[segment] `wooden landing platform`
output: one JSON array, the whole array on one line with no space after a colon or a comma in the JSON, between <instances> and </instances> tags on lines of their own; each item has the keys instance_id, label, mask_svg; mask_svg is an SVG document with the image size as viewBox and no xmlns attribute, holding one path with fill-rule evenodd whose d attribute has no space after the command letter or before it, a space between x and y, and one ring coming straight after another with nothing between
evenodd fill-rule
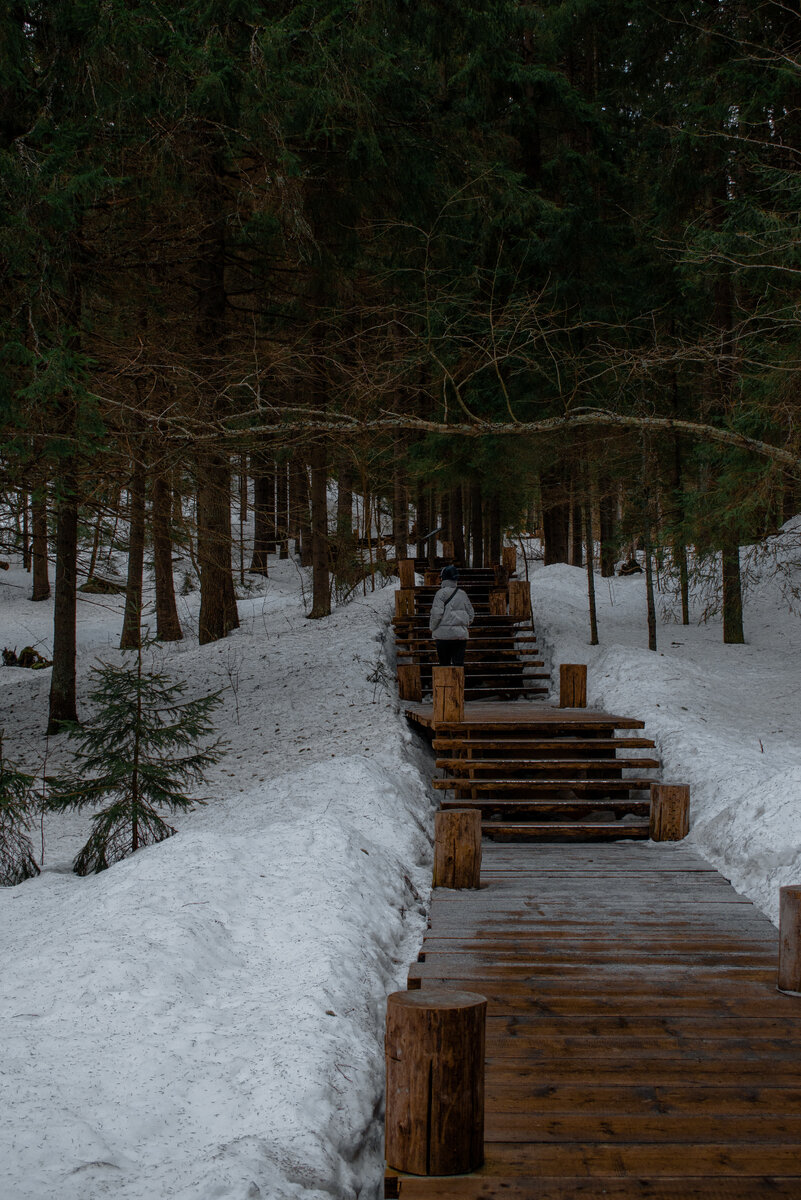
<instances>
[{"instance_id":1,"label":"wooden landing platform","mask_svg":"<svg viewBox=\"0 0 801 1200\"><path fill-rule=\"evenodd\" d=\"M513 702L467 701L464 707L464 720L459 727L481 726L485 728L505 728L511 725L523 728L545 728L552 725L604 728L635 729L644 728L644 722L630 717L622 717L586 708L573 709L556 707L547 703ZM433 705L429 703L406 702L403 712L410 721L425 730L433 730Z\"/></svg>"},{"instance_id":2,"label":"wooden landing platform","mask_svg":"<svg viewBox=\"0 0 801 1200\"><path fill-rule=\"evenodd\" d=\"M459 988L488 997L485 1166L473 1175L432 1179L388 1173L385 1195L409 1200L597 1200L754 1200L761 1197L801 1199L801 1001L776 992L777 930L705 862L682 846L651 843L563 846L484 843L483 887L476 892L435 890L421 961L411 968L409 986Z\"/></svg>"}]
</instances>

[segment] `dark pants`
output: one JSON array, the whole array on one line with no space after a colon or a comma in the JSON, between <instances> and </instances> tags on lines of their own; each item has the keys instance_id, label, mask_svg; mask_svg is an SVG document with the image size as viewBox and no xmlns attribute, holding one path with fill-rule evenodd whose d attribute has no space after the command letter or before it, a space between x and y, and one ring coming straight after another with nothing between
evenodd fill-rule
<instances>
[{"instance_id":1,"label":"dark pants","mask_svg":"<svg viewBox=\"0 0 801 1200\"><path fill-rule=\"evenodd\" d=\"M464 666L465 652L467 643L466 639L435 639L439 665L444 666Z\"/></svg>"}]
</instances>

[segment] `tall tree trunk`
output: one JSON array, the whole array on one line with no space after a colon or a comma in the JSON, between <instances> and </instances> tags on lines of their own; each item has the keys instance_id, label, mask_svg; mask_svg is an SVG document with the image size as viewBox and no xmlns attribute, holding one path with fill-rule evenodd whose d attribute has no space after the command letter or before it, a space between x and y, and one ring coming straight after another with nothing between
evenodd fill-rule
<instances>
[{"instance_id":1,"label":"tall tree trunk","mask_svg":"<svg viewBox=\"0 0 801 1200\"><path fill-rule=\"evenodd\" d=\"M673 498L672 511L673 525L672 548L674 565L678 566L682 617L682 625L689 626L689 577L687 549L684 534L684 518L685 514L683 468L680 437L675 433L673 451Z\"/></svg>"},{"instance_id":2,"label":"tall tree trunk","mask_svg":"<svg viewBox=\"0 0 801 1200\"><path fill-rule=\"evenodd\" d=\"M296 465L294 460L276 463L276 530L280 560L288 559L290 536L296 536L296 551L301 552L302 547L300 529L298 524L299 516L296 504L293 500L296 477Z\"/></svg>"},{"instance_id":3,"label":"tall tree trunk","mask_svg":"<svg viewBox=\"0 0 801 1200\"><path fill-rule=\"evenodd\" d=\"M569 505L565 502L559 502L543 508L542 518L544 547L544 565L568 562L569 552L569 518L570 514Z\"/></svg>"},{"instance_id":4,"label":"tall tree trunk","mask_svg":"<svg viewBox=\"0 0 801 1200\"><path fill-rule=\"evenodd\" d=\"M396 462L393 472L393 539L396 560L405 559L408 554L408 502L407 493L400 466Z\"/></svg>"},{"instance_id":5,"label":"tall tree trunk","mask_svg":"<svg viewBox=\"0 0 801 1200\"><path fill-rule=\"evenodd\" d=\"M349 541L353 536L353 495L354 473L352 465L343 461L339 467L337 498L337 537Z\"/></svg>"},{"instance_id":6,"label":"tall tree trunk","mask_svg":"<svg viewBox=\"0 0 801 1200\"><path fill-rule=\"evenodd\" d=\"M51 592L49 579L48 554L47 501L46 484L42 483L40 487L35 488L31 495L32 520L33 575L31 600L38 601L49 599Z\"/></svg>"},{"instance_id":7,"label":"tall tree trunk","mask_svg":"<svg viewBox=\"0 0 801 1200\"><path fill-rule=\"evenodd\" d=\"M20 491L19 497L21 512L21 525L22 547L23 569L27 572L31 572L31 550L30 535L29 512L29 496L27 488L23 487Z\"/></svg>"},{"instance_id":8,"label":"tall tree trunk","mask_svg":"<svg viewBox=\"0 0 801 1200\"><path fill-rule=\"evenodd\" d=\"M571 509L571 538L570 561L573 566L583 566L583 547L584 535L582 511L582 504L577 499L573 499Z\"/></svg>"},{"instance_id":9,"label":"tall tree trunk","mask_svg":"<svg viewBox=\"0 0 801 1200\"><path fill-rule=\"evenodd\" d=\"M154 475L152 489L152 537L153 541L157 637L161 642L182 640L182 631L177 611L174 588L172 539L170 530L171 490L168 478L160 471Z\"/></svg>"},{"instance_id":10,"label":"tall tree trunk","mask_svg":"<svg viewBox=\"0 0 801 1200\"><path fill-rule=\"evenodd\" d=\"M480 481L473 481L470 487L470 519L472 550L472 564L474 568L480 568L484 566L483 516L482 505L482 493Z\"/></svg>"},{"instance_id":11,"label":"tall tree trunk","mask_svg":"<svg viewBox=\"0 0 801 1200\"><path fill-rule=\"evenodd\" d=\"M239 625L231 562L230 466L224 455L211 451L200 457L198 463L197 508L197 554L200 571L201 597L198 634L201 645L223 638Z\"/></svg>"},{"instance_id":12,"label":"tall tree trunk","mask_svg":"<svg viewBox=\"0 0 801 1200\"><path fill-rule=\"evenodd\" d=\"M315 619L329 615L331 610L330 597L329 546L327 517L327 471L326 450L323 442L315 442L310 451L311 480L312 573L313 591L313 603L309 617Z\"/></svg>"},{"instance_id":13,"label":"tall tree trunk","mask_svg":"<svg viewBox=\"0 0 801 1200\"><path fill-rule=\"evenodd\" d=\"M586 554L586 562L591 640L590 644L594 646L599 644L597 620L597 613L594 574L594 554L592 520L592 506L590 502L589 480L586 490L586 502L584 508L584 516L585 520L584 531Z\"/></svg>"},{"instance_id":14,"label":"tall tree trunk","mask_svg":"<svg viewBox=\"0 0 801 1200\"><path fill-rule=\"evenodd\" d=\"M53 662L49 700L48 733L59 733L65 724L77 721L76 681L76 602L78 534L78 507L74 474L71 468L65 468L61 477L57 503L55 592L53 646Z\"/></svg>"},{"instance_id":15,"label":"tall tree trunk","mask_svg":"<svg viewBox=\"0 0 801 1200\"><path fill-rule=\"evenodd\" d=\"M602 485L599 501L600 554L601 575L605 578L614 576L618 545L617 528L617 497L610 491L611 485Z\"/></svg>"},{"instance_id":16,"label":"tall tree trunk","mask_svg":"<svg viewBox=\"0 0 801 1200\"><path fill-rule=\"evenodd\" d=\"M465 565L464 515L461 484L456 486L450 493L450 507L452 539L454 546L454 560L459 565Z\"/></svg>"},{"instance_id":17,"label":"tall tree trunk","mask_svg":"<svg viewBox=\"0 0 801 1200\"><path fill-rule=\"evenodd\" d=\"M502 532L501 525L500 498L496 495L492 495L489 500L488 513L489 543L489 565L499 564L501 560Z\"/></svg>"},{"instance_id":18,"label":"tall tree trunk","mask_svg":"<svg viewBox=\"0 0 801 1200\"><path fill-rule=\"evenodd\" d=\"M312 523L310 515L309 481L306 463L298 457L294 457L290 467L291 524L294 532L302 566L313 566L313 544Z\"/></svg>"},{"instance_id":19,"label":"tall tree trunk","mask_svg":"<svg viewBox=\"0 0 801 1200\"><path fill-rule=\"evenodd\" d=\"M249 572L268 576L268 558L270 551L275 549L275 488L276 478L275 469L271 462L253 454L251 460L253 470L254 496L253 502L254 524L254 539L252 557Z\"/></svg>"},{"instance_id":20,"label":"tall tree trunk","mask_svg":"<svg viewBox=\"0 0 801 1200\"><path fill-rule=\"evenodd\" d=\"M417 558L426 558L427 552L426 534L430 531L427 491L425 486L422 482L418 482L416 489L415 507L416 513L417 539L416 552Z\"/></svg>"},{"instance_id":21,"label":"tall tree trunk","mask_svg":"<svg viewBox=\"0 0 801 1200\"><path fill-rule=\"evenodd\" d=\"M138 448L129 487L129 543L126 599L120 645L120 649L139 649L141 645L141 628L145 525L145 501L146 473L141 450Z\"/></svg>"},{"instance_id":22,"label":"tall tree trunk","mask_svg":"<svg viewBox=\"0 0 801 1200\"><path fill-rule=\"evenodd\" d=\"M725 644L743 644L745 640L744 636L742 594L740 570L740 549L736 537L728 537L724 543L722 550L723 629L723 640Z\"/></svg>"}]
</instances>

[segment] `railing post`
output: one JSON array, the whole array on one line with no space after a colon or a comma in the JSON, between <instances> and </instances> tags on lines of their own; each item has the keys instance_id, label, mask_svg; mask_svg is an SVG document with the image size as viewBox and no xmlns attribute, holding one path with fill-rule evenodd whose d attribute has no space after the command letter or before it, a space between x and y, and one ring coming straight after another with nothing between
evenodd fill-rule
<instances>
[{"instance_id":1,"label":"railing post","mask_svg":"<svg viewBox=\"0 0 801 1200\"><path fill-rule=\"evenodd\" d=\"M389 1168L418 1175L445 1175L469 1173L483 1164L484 1114L484 1078L486 999L476 993L427 989L393 993L387 997L386 1046L386 1161Z\"/></svg>"},{"instance_id":2,"label":"railing post","mask_svg":"<svg viewBox=\"0 0 801 1200\"><path fill-rule=\"evenodd\" d=\"M801 996L801 886L785 886L780 888L779 963L777 985L779 990L790 995Z\"/></svg>"},{"instance_id":3,"label":"railing post","mask_svg":"<svg viewBox=\"0 0 801 1200\"><path fill-rule=\"evenodd\" d=\"M397 670L398 687L400 699L413 702L422 702L422 693L421 670L419 663L399 664Z\"/></svg>"},{"instance_id":4,"label":"railing post","mask_svg":"<svg viewBox=\"0 0 801 1200\"><path fill-rule=\"evenodd\" d=\"M439 810L435 815L435 833L433 886L455 889L475 889L480 887L480 879L482 852L481 833L481 811L473 808Z\"/></svg>"},{"instance_id":5,"label":"railing post","mask_svg":"<svg viewBox=\"0 0 801 1200\"><path fill-rule=\"evenodd\" d=\"M464 668L436 666L432 668L433 724L434 728L443 723L458 724L464 720Z\"/></svg>"},{"instance_id":6,"label":"railing post","mask_svg":"<svg viewBox=\"0 0 801 1200\"><path fill-rule=\"evenodd\" d=\"M560 683L559 708L572 708L587 707L587 664L564 664L560 664Z\"/></svg>"},{"instance_id":7,"label":"railing post","mask_svg":"<svg viewBox=\"0 0 801 1200\"><path fill-rule=\"evenodd\" d=\"M650 837L652 841L679 841L686 837L689 832L689 815L690 793L689 785L651 784Z\"/></svg>"},{"instance_id":8,"label":"railing post","mask_svg":"<svg viewBox=\"0 0 801 1200\"><path fill-rule=\"evenodd\" d=\"M415 590L402 587L395 592L395 615L398 617L413 617L415 614Z\"/></svg>"},{"instance_id":9,"label":"railing post","mask_svg":"<svg viewBox=\"0 0 801 1200\"><path fill-rule=\"evenodd\" d=\"M510 580L508 585L509 591L509 615L516 620L525 620L531 618L531 595L529 583L525 580Z\"/></svg>"},{"instance_id":10,"label":"railing post","mask_svg":"<svg viewBox=\"0 0 801 1200\"><path fill-rule=\"evenodd\" d=\"M490 615L501 616L505 616L507 612L507 592L506 588L493 588L489 593L489 611Z\"/></svg>"},{"instance_id":11,"label":"railing post","mask_svg":"<svg viewBox=\"0 0 801 1200\"><path fill-rule=\"evenodd\" d=\"M415 585L415 564L414 559L399 559L398 568L398 572L401 589L414 589Z\"/></svg>"}]
</instances>

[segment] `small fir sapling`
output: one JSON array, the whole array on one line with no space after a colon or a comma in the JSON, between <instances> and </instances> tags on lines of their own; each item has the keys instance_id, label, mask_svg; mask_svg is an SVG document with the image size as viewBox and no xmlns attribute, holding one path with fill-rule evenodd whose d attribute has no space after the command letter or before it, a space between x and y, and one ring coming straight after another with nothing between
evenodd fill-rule
<instances>
[{"instance_id":1,"label":"small fir sapling","mask_svg":"<svg viewBox=\"0 0 801 1200\"><path fill-rule=\"evenodd\" d=\"M73 770L52 784L49 805L56 809L80 809L108 801L94 816L91 835L72 866L78 875L100 872L140 848L163 841L177 831L162 818L160 810L185 811L205 802L185 795L189 781L202 781L206 769L220 758L224 744L218 740L202 749L197 744L213 732L211 713L222 702L218 692L189 702L180 700L186 687L157 672L143 670L141 649L137 650L135 664L119 666L103 663L92 670L94 685L90 693L94 713L84 724L69 731L76 744Z\"/></svg>"},{"instance_id":2,"label":"small fir sapling","mask_svg":"<svg viewBox=\"0 0 801 1200\"><path fill-rule=\"evenodd\" d=\"M19 771L3 754L2 734L0 736L0 886L13 886L40 873L39 867L33 856L33 849L28 833L30 826L30 814L39 802L39 797L34 788L34 777Z\"/></svg>"}]
</instances>

